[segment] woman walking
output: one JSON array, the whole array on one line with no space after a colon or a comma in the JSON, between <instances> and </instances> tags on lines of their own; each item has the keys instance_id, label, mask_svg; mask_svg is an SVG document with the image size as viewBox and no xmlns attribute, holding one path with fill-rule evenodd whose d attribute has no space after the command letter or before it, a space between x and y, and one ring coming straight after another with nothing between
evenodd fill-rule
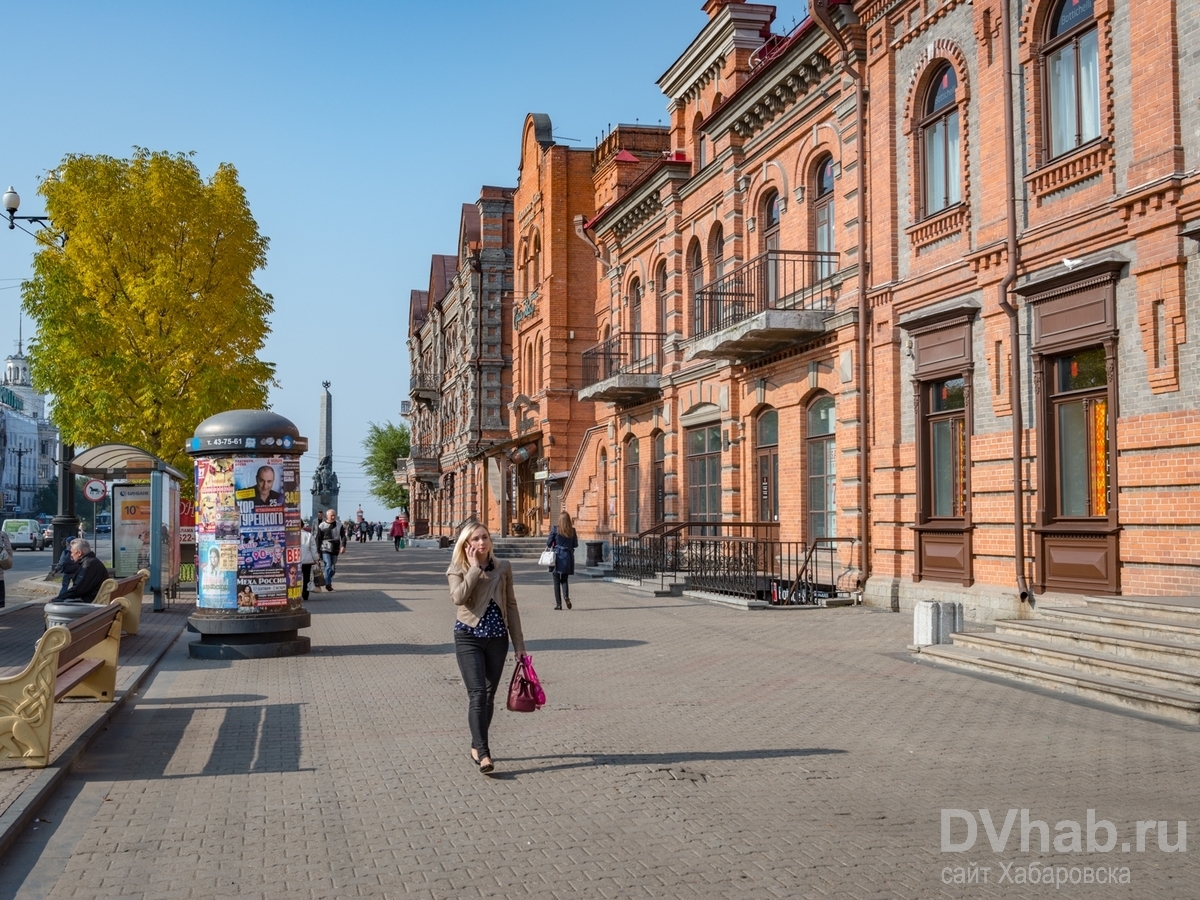
<instances>
[{"instance_id":1,"label":"woman walking","mask_svg":"<svg viewBox=\"0 0 1200 900\"><path fill-rule=\"evenodd\" d=\"M512 570L509 561L493 557L491 539L487 527L470 520L458 535L447 574L451 597L456 609L454 636L457 661L469 698L468 721L472 736L471 757L483 774L494 770L488 738L496 691L502 675L510 638L518 665L526 652L513 584Z\"/></svg>"},{"instance_id":2,"label":"woman walking","mask_svg":"<svg viewBox=\"0 0 1200 900\"><path fill-rule=\"evenodd\" d=\"M564 601L568 610L572 608L569 592L568 577L574 574L574 562L575 552L578 546L578 539L569 513L564 509L560 514L557 526L552 527L547 543L547 549L552 549L555 554L555 565L551 574L554 582L555 610L561 610Z\"/></svg>"}]
</instances>

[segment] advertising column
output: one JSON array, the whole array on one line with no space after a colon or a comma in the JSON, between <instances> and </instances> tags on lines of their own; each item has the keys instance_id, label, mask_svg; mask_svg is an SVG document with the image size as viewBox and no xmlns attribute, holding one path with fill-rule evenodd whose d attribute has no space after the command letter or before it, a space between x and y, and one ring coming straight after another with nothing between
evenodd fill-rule
<instances>
[{"instance_id":1,"label":"advertising column","mask_svg":"<svg viewBox=\"0 0 1200 900\"><path fill-rule=\"evenodd\" d=\"M309 615L301 606L302 585L300 563L300 456L308 446L290 421L271 412L238 410L220 414L202 422L188 448L195 459L197 570L197 611L190 621L203 636L189 648L195 658L229 658L274 656L308 652L309 638L297 636L296 629L309 626Z\"/></svg>"}]
</instances>

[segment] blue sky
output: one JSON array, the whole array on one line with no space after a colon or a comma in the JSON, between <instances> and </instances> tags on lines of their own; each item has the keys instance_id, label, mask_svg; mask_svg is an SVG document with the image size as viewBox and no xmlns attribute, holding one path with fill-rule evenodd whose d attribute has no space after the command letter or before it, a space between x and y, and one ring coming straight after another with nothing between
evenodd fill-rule
<instances>
[{"instance_id":1,"label":"blue sky","mask_svg":"<svg viewBox=\"0 0 1200 900\"><path fill-rule=\"evenodd\" d=\"M700 0L611 0L602 4L529 0L494 2L90 2L10 2L2 19L8 53L0 93L6 131L0 149L0 190L11 183L22 196L22 215L43 212L35 189L42 175L69 152L128 157L135 145L163 151L190 151L205 177L222 161L236 166L261 232L272 240L267 267L256 280L275 297L272 333L262 357L277 364L279 385L270 402L316 443L320 382L330 379L335 400L334 449L344 515L361 503L369 518L391 516L367 494L358 462L368 421L397 421L408 382L406 336L408 293L427 284L430 255L454 252L461 203L475 201L481 184L515 186L521 126L526 112L547 112L561 141L589 148L611 123L666 121L666 101L654 83L705 24ZM16 231L0 236L0 338L6 355L16 341L20 280L29 277L33 240ZM802 15L803 0L778 3L778 31ZM305 483L311 475L315 453L304 459Z\"/></svg>"}]
</instances>

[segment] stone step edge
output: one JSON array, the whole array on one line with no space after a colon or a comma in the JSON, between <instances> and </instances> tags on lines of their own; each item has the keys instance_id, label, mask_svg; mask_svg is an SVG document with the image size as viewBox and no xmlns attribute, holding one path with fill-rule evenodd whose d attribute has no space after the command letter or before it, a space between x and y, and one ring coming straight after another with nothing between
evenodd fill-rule
<instances>
[{"instance_id":1,"label":"stone step edge","mask_svg":"<svg viewBox=\"0 0 1200 900\"><path fill-rule=\"evenodd\" d=\"M1168 652L1183 656L1191 656L1200 661L1200 646L1182 641L1161 640L1148 637L1058 624L1050 620L1027 619L1025 620L998 620L995 624L997 634L1015 631L1035 634L1049 632L1062 636L1108 641L1133 648L1158 652Z\"/></svg>"},{"instance_id":2,"label":"stone step edge","mask_svg":"<svg viewBox=\"0 0 1200 900\"><path fill-rule=\"evenodd\" d=\"M1162 632L1193 636L1200 642L1200 622L1194 625L1181 622L1174 622L1164 619L1152 619L1096 610L1086 607L1050 607L1038 610L1038 614L1049 618L1053 621L1065 618L1087 621L1103 624L1110 624L1115 627L1139 627Z\"/></svg>"},{"instance_id":3,"label":"stone step edge","mask_svg":"<svg viewBox=\"0 0 1200 900\"><path fill-rule=\"evenodd\" d=\"M1090 690L1195 713L1200 717L1200 697L1193 697L1167 690L1158 690L1120 680L1060 669L1056 667L999 658L961 648L955 649L950 645L933 645L921 648L920 656L954 665L974 665L1000 673L1012 672L1032 676L1037 679Z\"/></svg>"},{"instance_id":4,"label":"stone step edge","mask_svg":"<svg viewBox=\"0 0 1200 900\"><path fill-rule=\"evenodd\" d=\"M954 644L987 653L987 647L994 652L1003 652L1010 647L1031 651L1066 660L1077 657L1111 670L1128 673L1133 677L1142 672L1148 673L1147 677L1157 678L1164 681L1171 681L1200 690L1200 672L1189 672L1132 660L1114 655L1081 649L1065 649L1060 646L1040 643L1033 640L983 633L962 633L954 635Z\"/></svg>"}]
</instances>

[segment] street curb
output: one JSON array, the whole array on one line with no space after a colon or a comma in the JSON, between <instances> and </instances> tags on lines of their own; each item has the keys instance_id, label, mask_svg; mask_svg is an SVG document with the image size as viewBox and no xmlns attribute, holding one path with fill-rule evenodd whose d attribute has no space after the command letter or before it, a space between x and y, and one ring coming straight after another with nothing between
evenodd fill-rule
<instances>
[{"instance_id":1,"label":"street curb","mask_svg":"<svg viewBox=\"0 0 1200 900\"><path fill-rule=\"evenodd\" d=\"M179 631L164 644L162 649L154 659L142 667L132 683L108 705L106 711L67 748L54 766L48 766L8 809L0 817L0 856L4 855L31 823L36 814L70 773L85 751L127 701L128 697L137 692L152 671L184 632L186 624L180 626Z\"/></svg>"},{"instance_id":2,"label":"street curb","mask_svg":"<svg viewBox=\"0 0 1200 900\"><path fill-rule=\"evenodd\" d=\"M60 580L50 582L46 581L44 576L36 576L23 579L16 584L13 588L37 594L57 595L61 587Z\"/></svg>"}]
</instances>

